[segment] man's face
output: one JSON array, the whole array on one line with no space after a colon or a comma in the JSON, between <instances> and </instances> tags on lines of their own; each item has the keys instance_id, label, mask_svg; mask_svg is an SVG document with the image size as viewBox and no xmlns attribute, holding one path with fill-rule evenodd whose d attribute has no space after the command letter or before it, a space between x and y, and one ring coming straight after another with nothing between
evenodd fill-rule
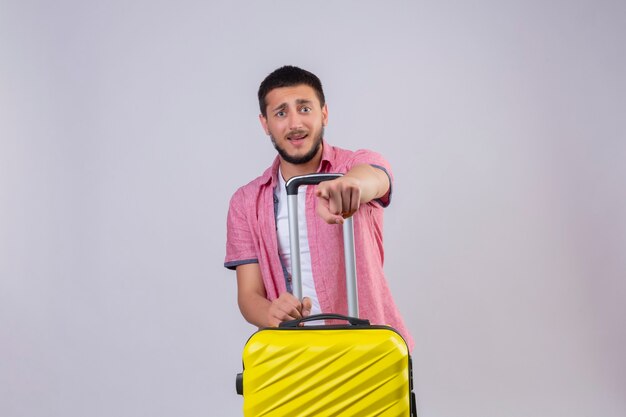
<instances>
[{"instance_id":1,"label":"man's face","mask_svg":"<svg viewBox=\"0 0 626 417\"><path fill-rule=\"evenodd\" d=\"M282 87L271 90L266 97L266 117L260 115L261 123L265 131L271 138L273 143L283 160L293 164L305 164L320 154L324 128L327 122L327 106L321 107L314 89L306 85L299 85L288 87Z\"/></svg>"}]
</instances>

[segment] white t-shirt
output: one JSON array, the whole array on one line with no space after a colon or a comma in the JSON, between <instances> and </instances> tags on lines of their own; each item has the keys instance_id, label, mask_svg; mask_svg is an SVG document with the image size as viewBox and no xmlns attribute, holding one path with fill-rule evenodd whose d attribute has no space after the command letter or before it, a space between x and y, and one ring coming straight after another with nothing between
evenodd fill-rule
<instances>
[{"instance_id":1,"label":"white t-shirt","mask_svg":"<svg viewBox=\"0 0 626 417\"><path fill-rule=\"evenodd\" d=\"M298 211L299 233L302 286L303 297L309 297L312 302L312 307L311 314L320 314L321 310L315 288L312 272L310 250L308 242L308 235L306 217L306 194L307 186L301 186L298 191ZM278 243L279 251L283 264L292 275L290 248L287 198L286 186L280 169L278 175L280 184L279 184L277 216L276 221L277 225Z\"/></svg>"}]
</instances>

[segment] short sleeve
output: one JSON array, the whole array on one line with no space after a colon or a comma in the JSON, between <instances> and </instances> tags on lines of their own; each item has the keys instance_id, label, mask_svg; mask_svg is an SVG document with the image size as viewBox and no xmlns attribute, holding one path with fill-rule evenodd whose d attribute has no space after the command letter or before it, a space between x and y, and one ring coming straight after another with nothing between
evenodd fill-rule
<instances>
[{"instance_id":1,"label":"short sleeve","mask_svg":"<svg viewBox=\"0 0 626 417\"><path fill-rule=\"evenodd\" d=\"M367 164L383 171L389 177L389 188L386 194L382 197L375 200L383 207L390 206L393 184L393 177L390 165L386 159L383 156L376 152L368 150L359 150L354 153L348 166L348 170L357 165L363 164Z\"/></svg>"},{"instance_id":2,"label":"short sleeve","mask_svg":"<svg viewBox=\"0 0 626 417\"><path fill-rule=\"evenodd\" d=\"M254 263L258 263L258 259L254 236L250 227L250 223L247 219L247 207L243 190L239 189L231 199L227 219L227 232L226 253L224 265L227 268L233 270L240 265Z\"/></svg>"}]
</instances>

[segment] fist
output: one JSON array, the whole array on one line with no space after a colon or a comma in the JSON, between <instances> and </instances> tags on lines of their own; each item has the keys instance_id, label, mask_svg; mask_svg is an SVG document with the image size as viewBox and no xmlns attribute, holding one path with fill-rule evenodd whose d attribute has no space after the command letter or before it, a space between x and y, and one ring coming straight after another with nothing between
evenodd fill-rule
<instances>
[{"instance_id":1,"label":"fist","mask_svg":"<svg viewBox=\"0 0 626 417\"><path fill-rule=\"evenodd\" d=\"M333 180L323 182L317 185L315 192L317 199L317 214L325 221L329 224L342 224L345 218L352 216L358 209L360 205L361 195L361 190L360 181L354 177L344 176Z\"/></svg>"},{"instance_id":2,"label":"fist","mask_svg":"<svg viewBox=\"0 0 626 417\"><path fill-rule=\"evenodd\" d=\"M277 299L273 300L268 311L268 323L270 327L277 327L281 322L291 320L299 319L310 315L312 304L310 298L304 297L301 303L296 297L289 293L285 292L280 295Z\"/></svg>"}]
</instances>

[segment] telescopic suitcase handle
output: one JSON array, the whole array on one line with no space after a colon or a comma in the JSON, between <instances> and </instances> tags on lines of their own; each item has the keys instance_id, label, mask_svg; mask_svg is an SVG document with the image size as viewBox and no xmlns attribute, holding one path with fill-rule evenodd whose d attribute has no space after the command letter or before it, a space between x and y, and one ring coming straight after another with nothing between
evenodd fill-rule
<instances>
[{"instance_id":1,"label":"telescopic suitcase handle","mask_svg":"<svg viewBox=\"0 0 626 417\"><path fill-rule=\"evenodd\" d=\"M298 192L298 188L302 185L315 185L325 181L332 180L340 177L344 174L332 173L318 174L320 173L292 177L286 184L288 199L288 210L290 237L290 242L292 273L293 295L300 300L302 299L302 285L298 221L298 206L297 202ZM343 224L343 233L346 277L346 284L348 308L348 315L352 317L359 317L358 310L358 302L357 281L354 236L354 230L353 217L348 217Z\"/></svg>"}]
</instances>

